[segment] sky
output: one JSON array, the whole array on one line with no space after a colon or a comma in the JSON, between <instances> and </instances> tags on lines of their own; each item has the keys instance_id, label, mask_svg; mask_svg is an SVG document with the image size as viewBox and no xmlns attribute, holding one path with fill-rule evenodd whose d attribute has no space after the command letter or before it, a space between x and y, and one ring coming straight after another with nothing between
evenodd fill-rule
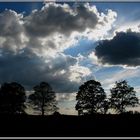
<instances>
[{"instance_id":1,"label":"sky","mask_svg":"<svg viewBox=\"0 0 140 140\"><path fill-rule=\"evenodd\" d=\"M23 85L28 91L32 91L32 87L43 81L48 82L56 93L60 113L73 115L78 113L75 110L75 103L76 105L75 97L78 90L79 86L88 80L92 80L92 79L100 81L108 96L109 96L110 92L109 90L114 86L115 81L127 80L129 85L134 86L138 97L140 97L140 20L140 3L132 3L107 2L73 3L62 3L24 2L0 2L0 83L16 81ZM140 108L136 108L137 111Z\"/></svg>"}]
</instances>

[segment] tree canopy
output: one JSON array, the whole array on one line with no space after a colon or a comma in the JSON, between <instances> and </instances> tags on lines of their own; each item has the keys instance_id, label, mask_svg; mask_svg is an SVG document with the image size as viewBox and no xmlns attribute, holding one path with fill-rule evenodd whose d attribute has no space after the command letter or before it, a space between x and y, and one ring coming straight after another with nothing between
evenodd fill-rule
<instances>
[{"instance_id":1,"label":"tree canopy","mask_svg":"<svg viewBox=\"0 0 140 140\"><path fill-rule=\"evenodd\" d=\"M25 91L24 87L19 84L15 82L11 82L13 83L5 83L1 85L0 92L0 113L16 114L17 113L24 113L24 109L25 107L24 103L26 99Z\"/></svg>"},{"instance_id":2,"label":"tree canopy","mask_svg":"<svg viewBox=\"0 0 140 140\"><path fill-rule=\"evenodd\" d=\"M117 82L116 81L115 87L110 90L111 91L110 106L112 108L117 112L120 113L122 113L126 111L126 107L134 107L139 104L139 100L136 96L136 92L133 87L132 87L129 85L128 85L127 81L123 80L125 81Z\"/></svg>"},{"instance_id":3,"label":"tree canopy","mask_svg":"<svg viewBox=\"0 0 140 140\"><path fill-rule=\"evenodd\" d=\"M105 104L107 108L107 102L105 101L106 97L106 95L104 89L102 87L100 82L93 80L91 80L84 83L84 84L79 87L79 90L76 96L77 103L75 107L78 112L79 115L82 115L86 113L88 114L99 113L104 113L106 112L106 108L104 108L104 106Z\"/></svg>"},{"instance_id":4,"label":"tree canopy","mask_svg":"<svg viewBox=\"0 0 140 140\"><path fill-rule=\"evenodd\" d=\"M49 84L45 82L41 82L41 83L33 88L34 89L34 93L29 96L29 101L34 107L34 109L41 111L42 116L44 116L45 113L49 114L49 113L53 112L52 113L56 111L58 109L56 105L57 103L56 104L56 99L55 92L54 92Z\"/></svg>"},{"instance_id":5,"label":"tree canopy","mask_svg":"<svg viewBox=\"0 0 140 140\"><path fill-rule=\"evenodd\" d=\"M78 112L79 115L89 114L93 114L97 113L104 114L109 113L107 109L114 109L116 113L120 114L121 113L127 113L127 107L131 108L136 106L139 105L139 100L133 87L129 85L128 84L126 80L120 81L115 83L115 85L111 90L110 88L111 96L107 98L106 94L103 88L102 87L101 83L95 80L89 80L79 87L79 91L76 94L76 100L77 102L75 108ZM59 113L57 112L58 108L57 106L56 95L51 86L46 82L41 82L40 84L33 87L33 93L29 95L28 100L26 100L26 95L27 97L25 90L23 86L15 82L11 82L13 83L5 83L1 85L0 90L0 113L17 114L25 113L25 107L26 109L25 103L29 103L28 105L34 109L41 112L42 116L51 114L58 115Z\"/></svg>"}]
</instances>

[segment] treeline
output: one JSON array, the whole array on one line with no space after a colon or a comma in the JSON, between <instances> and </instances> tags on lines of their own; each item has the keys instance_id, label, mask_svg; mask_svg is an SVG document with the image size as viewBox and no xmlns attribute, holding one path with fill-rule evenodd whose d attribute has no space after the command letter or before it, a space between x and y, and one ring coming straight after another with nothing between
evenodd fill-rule
<instances>
[{"instance_id":1,"label":"treeline","mask_svg":"<svg viewBox=\"0 0 140 140\"><path fill-rule=\"evenodd\" d=\"M125 81L116 82L114 87L111 89L110 90L110 97L108 98L103 88L102 87L100 82L93 80L89 80L91 81L88 81L79 87L79 90L76 96L77 103L75 108L77 109L79 115L90 114L98 113L102 114L106 114L110 108L118 114L124 113L127 112L126 108L129 107L135 107L139 105L139 100L137 96L136 97L136 92L132 86L128 85L127 81L123 80Z\"/></svg>"},{"instance_id":2,"label":"treeline","mask_svg":"<svg viewBox=\"0 0 140 140\"><path fill-rule=\"evenodd\" d=\"M111 108L114 111L119 114L127 112L126 108L129 107L135 107L139 105L139 100L133 87L132 87L124 80L125 81L116 82L114 87L110 90L110 97L107 97L107 96L100 82L93 80L91 80L84 83L84 84L79 87L79 91L76 94L76 100L77 102L75 108L78 112L78 115L87 115L98 113L103 114L107 114ZM5 83L1 85L0 90L0 113L3 114L26 114L27 103L32 109L34 109L40 111L43 117L46 114L51 114L55 112L57 114L58 109L57 104L56 97L55 93L51 87L47 82L42 82L34 87L33 88L33 93L31 94L27 97L25 88L21 85L19 83L13 82L11 83Z\"/></svg>"},{"instance_id":3,"label":"treeline","mask_svg":"<svg viewBox=\"0 0 140 140\"><path fill-rule=\"evenodd\" d=\"M56 105L57 105L55 93L49 84L45 82L41 82L40 84L33 87L33 94L30 94L27 99L27 96L26 91L24 87L18 83L14 82L10 83L5 83L1 85L0 92L0 113L3 114L26 114L25 109L26 111L27 105L32 108L41 112L43 116L45 113L45 111L49 112L49 113L57 111L57 109L58 109Z\"/></svg>"}]
</instances>

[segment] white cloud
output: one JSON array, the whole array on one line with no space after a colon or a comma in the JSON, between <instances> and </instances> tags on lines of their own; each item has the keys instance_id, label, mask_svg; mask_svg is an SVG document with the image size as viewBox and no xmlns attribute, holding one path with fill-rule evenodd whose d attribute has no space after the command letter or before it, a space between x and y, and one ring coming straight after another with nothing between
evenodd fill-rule
<instances>
[{"instance_id":1,"label":"white cloud","mask_svg":"<svg viewBox=\"0 0 140 140\"><path fill-rule=\"evenodd\" d=\"M126 23L118 27L117 28L114 32L128 32L126 31L131 30L133 32L139 32L140 30L140 26L139 28L140 22L128 22L130 23Z\"/></svg>"},{"instance_id":2,"label":"white cloud","mask_svg":"<svg viewBox=\"0 0 140 140\"><path fill-rule=\"evenodd\" d=\"M82 66L80 66L77 64L78 65L70 66L70 74L71 72L70 78L69 76L70 81L74 81L78 83L84 82L88 80L87 78L90 74L91 76L91 72L89 68Z\"/></svg>"},{"instance_id":3,"label":"white cloud","mask_svg":"<svg viewBox=\"0 0 140 140\"><path fill-rule=\"evenodd\" d=\"M92 52L88 55L88 57L91 61L94 65L95 64L100 65L98 64L98 60L97 56L96 56L94 51Z\"/></svg>"},{"instance_id":4,"label":"white cloud","mask_svg":"<svg viewBox=\"0 0 140 140\"><path fill-rule=\"evenodd\" d=\"M97 14L100 14L99 18L99 24L97 24L96 28L93 30L89 29L85 32L85 36L87 35L89 40L99 40L108 39L106 38L110 39L111 38L107 37L108 35L108 31L109 31L115 26L114 23L115 22L117 17L117 13L116 12L111 10L110 8L107 12L107 14L101 13L101 14L99 13Z\"/></svg>"},{"instance_id":5,"label":"white cloud","mask_svg":"<svg viewBox=\"0 0 140 140\"><path fill-rule=\"evenodd\" d=\"M15 11L11 10L6 10L0 13L0 28L1 26L0 35L0 49L1 53L8 53L8 52L16 54L17 53L26 46L24 44L25 41L23 37L24 32L23 23L23 15L21 14L17 14Z\"/></svg>"}]
</instances>

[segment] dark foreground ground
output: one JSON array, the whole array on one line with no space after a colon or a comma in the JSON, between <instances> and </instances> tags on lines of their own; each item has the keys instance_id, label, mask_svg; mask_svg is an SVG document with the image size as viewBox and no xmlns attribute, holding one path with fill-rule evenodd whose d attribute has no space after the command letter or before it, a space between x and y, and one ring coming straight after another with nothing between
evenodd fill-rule
<instances>
[{"instance_id":1,"label":"dark foreground ground","mask_svg":"<svg viewBox=\"0 0 140 140\"><path fill-rule=\"evenodd\" d=\"M75 116L66 116L62 115L58 116L49 116L45 117L37 116L27 116L22 115L18 116L5 115L0 115L0 137L12 137L10 136L19 137L71 137L122 137L140 137L140 115L131 115L125 114L123 115L104 115L82 116L81 117Z\"/></svg>"}]
</instances>

